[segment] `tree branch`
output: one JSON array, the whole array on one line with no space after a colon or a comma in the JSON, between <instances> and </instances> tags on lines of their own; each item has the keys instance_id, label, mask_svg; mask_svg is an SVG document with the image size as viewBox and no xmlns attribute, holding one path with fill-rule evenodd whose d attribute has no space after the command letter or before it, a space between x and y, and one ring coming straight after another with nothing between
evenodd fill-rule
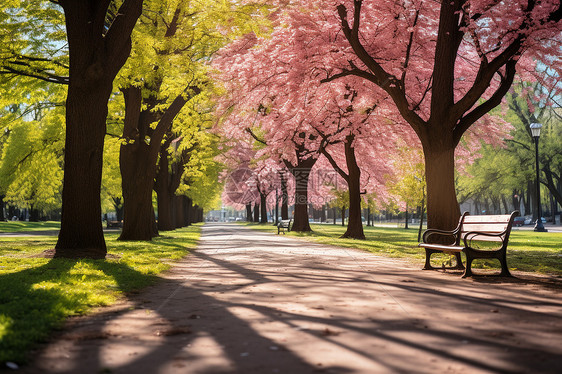
<instances>
[{"instance_id":1,"label":"tree branch","mask_svg":"<svg viewBox=\"0 0 562 374\"><path fill-rule=\"evenodd\" d=\"M516 60L510 60L506 65L506 69L505 76L502 77L500 85L498 88L488 100L478 106L459 120L453 131L453 135L455 143L457 145L462 136L470 126L487 113L501 103L502 99L509 90L513 81L516 71Z\"/></svg>"}]
</instances>

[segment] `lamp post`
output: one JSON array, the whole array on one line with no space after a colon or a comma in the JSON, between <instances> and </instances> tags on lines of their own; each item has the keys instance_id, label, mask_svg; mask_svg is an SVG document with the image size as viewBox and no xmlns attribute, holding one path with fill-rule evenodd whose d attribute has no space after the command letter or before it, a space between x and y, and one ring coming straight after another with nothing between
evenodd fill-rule
<instances>
[{"instance_id":1,"label":"lamp post","mask_svg":"<svg viewBox=\"0 0 562 374\"><path fill-rule=\"evenodd\" d=\"M548 231L544 227L542 220L542 216L540 198L540 193L539 170L539 156L538 145L542 124L538 123L532 123L530 126L531 133L535 143L535 150L536 166L535 164L536 172L536 187L537 209L537 220L533 231L540 232L544 232Z\"/></svg>"}]
</instances>

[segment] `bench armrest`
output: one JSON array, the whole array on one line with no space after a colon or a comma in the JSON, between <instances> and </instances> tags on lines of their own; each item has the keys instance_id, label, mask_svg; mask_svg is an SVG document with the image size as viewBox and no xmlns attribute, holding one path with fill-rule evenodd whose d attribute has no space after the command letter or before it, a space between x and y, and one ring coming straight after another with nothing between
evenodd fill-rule
<instances>
[{"instance_id":1,"label":"bench armrest","mask_svg":"<svg viewBox=\"0 0 562 374\"><path fill-rule=\"evenodd\" d=\"M456 244L456 241L458 233L458 228L450 231L446 230L432 229L425 230L422 237L422 242L424 243L428 243L427 238L432 235L447 236L454 238Z\"/></svg>"}]
</instances>

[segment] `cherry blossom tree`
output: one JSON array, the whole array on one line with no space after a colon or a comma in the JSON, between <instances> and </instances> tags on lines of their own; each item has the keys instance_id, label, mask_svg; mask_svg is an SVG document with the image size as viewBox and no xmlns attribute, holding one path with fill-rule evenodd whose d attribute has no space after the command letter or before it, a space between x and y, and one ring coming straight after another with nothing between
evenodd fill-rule
<instances>
[{"instance_id":1,"label":"cherry blossom tree","mask_svg":"<svg viewBox=\"0 0 562 374\"><path fill-rule=\"evenodd\" d=\"M391 114L373 116L378 98L372 94L374 88L359 90L350 90L348 81L354 81L354 86L373 85L354 77L329 84L321 84L322 72L326 70L325 51L319 47L330 43L330 36L324 35L323 18L317 13L303 13L298 7L277 15L277 26L268 38L258 38L254 35L249 35L225 49L215 66L222 71L221 77L230 93L230 98L223 106L234 111L224 123L229 128L231 138L245 131L267 147L266 153L283 161L295 179L295 231L309 231L307 207L309 200L309 184L311 172L321 154L325 155L350 186L349 193L353 195L350 209L352 213L346 237L364 238L361 221L360 192L360 171L355 159L354 144L358 138L367 139L368 127L383 117L388 118ZM340 150L341 155L347 154L337 162L329 150L338 152L339 148L330 146L338 143L347 145ZM380 163L382 159L376 157L369 161L375 164ZM385 141L385 137L373 137L374 140ZM398 132L398 125L390 134ZM357 93L368 92L368 96Z\"/></svg>"},{"instance_id":2,"label":"cherry blossom tree","mask_svg":"<svg viewBox=\"0 0 562 374\"><path fill-rule=\"evenodd\" d=\"M454 159L455 149L466 132L500 102L509 89L517 71L530 76L535 73L535 57L540 56L544 59L558 63L553 69L559 71L559 43L561 10L559 0L534 1L458 0L438 2L416 0L385 2L362 0L324 1L325 8L336 6L346 44L336 41L331 45L335 59L346 64L327 72L326 82L349 76L356 76L375 84L392 99L398 112L416 133L423 147L426 168L428 219L429 227L450 228L455 225L460 214L454 187Z\"/></svg>"}]
</instances>

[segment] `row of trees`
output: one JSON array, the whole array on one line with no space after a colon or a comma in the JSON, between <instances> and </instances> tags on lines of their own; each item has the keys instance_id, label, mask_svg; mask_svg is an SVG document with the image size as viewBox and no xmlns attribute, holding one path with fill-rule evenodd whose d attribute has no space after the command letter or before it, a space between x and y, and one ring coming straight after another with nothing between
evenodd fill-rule
<instances>
[{"instance_id":1,"label":"row of trees","mask_svg":"<svg viewBox=\"0 0 562 374\"><path fill-rule=\"evenodd\" d=\"M28 1L10 0L1 7L0 78L4 149L19 149L8 144L13 138L29 136L50 159L35 165L64 165L61 230L56 247L58 256L105 257L106 250L100 219L104 162L120 172L122 197L109 186L114 204L123 203L125 223L121 239L148 240L156 234L151 191L157 190L161 230L171 227L169 206L175 190L207 200L218 168L213 158L220 147L224 152L221 160L235 170L248 167L257 170L255 183L261 199L275 188L268 175L277 175L284 197L292 189L295 207L295 230L309 231L307 205L313 194L324 195L336 184L345 184L349 192L349 225L345 236L363 238L360 209L362 193L376 193L382 200L391 194L383 186L404 145L423 150L429 227L451 228L460 216L455 188L455 157L466 160L483 139L493 142L506 134L500 118L488 115L508 92L517 73L525 81L541 81L542 90L555 88L559 70L560 1L555 0L508 2L489 0L454 0L449 2L349 0L307 0L196 2L140 0ZM311 195L308 187L315 170L336 170L335 183L321 183ZM39 153L35 151L7 163L6 174ZM33 182L17 177L2 189L15 195L19 189L12 184ZM222 119L214 132L207 131L218 111ZM16 131L17 125L25 122L31 131ZM226 138L225 145L218 146L216 133ZM106 154L115 155L119 148L119 165ZM224 92L214 83L218 78L224 86ZM192 164L191 173L185 174L185 166ZM196 193L198 183L204 192ZM397 187L398 194L408 190Z\"/></svg>"},{"instance_id":2,"label":"row of trees","mask_svg":"<svg viewBox=\"0 0 562 374\"><path fill-rule=\"evenodd\" d=\"M249 35L224 49L215 64L229 93L221 105L228 117L221 125L221 130L229 139L252 140L263 145L254 158L271 158L295 176L295 231L308 231L309 177L322 160L326 160L348 186L350 214L348 230L344 236L363 238L360 217L360 193L385 190L372 179L380 178L399 152L401 142L412 148L419 147L423 153L429 226L445 229L454 227L460 215L455 186L455 173L460 163L469 164L483 141L497 146L509 131L505 119L493 112L510 89L515 78L541 83L541 88L529 93L540 96L544 90L558 91L559 63L560 3L556 1L524 1L516 4L494 1L456 1L446 2L409 1L380 2L366 1L294 1L272 16L273 32L268 38ZM540 101L550 107L556 94ZM396 193L407 194L407 188L397 188ZM407 173L393 177L402 180Z\"/></svg>"},{"instance_id":3,"label":"row of trees","mask_svg":"<svg viewBox=\"0 0 562 374\"><path fill-rule=\"evenodd\" d=\"M214 160L217 152L217 137L206 131L212 124L212 98L216 89L207 76L207 63L215 51L235 36L258 28L262 10L261 5L218 2L211 5L195 2L134 0L112 1L13 1L3 2L0 15L2 22L0 62L0 81L3 136L2 174L14 176L3 180L2 191L10 201L42 201L45 209L62 203L61 229L56 247L56 256L105 257L106 250L101 221L102 196L107 196L119 211L122 203L124 225L121 240L150 240L158 231L175 228L174 220L184 209L171 207L183 205L186 201L177 195L185 195L202 206L211 206L216 195L219 166ZM159 221L156 227L153 205L153 190L157 195ZM22 187L36 196L19 197ZM43 185L31 185L34 179L43 181ZM45 181L53 181L50 189L45 187ZM65 178L60 186L61 167ZM40 197L39 193L47 194L51 200ZM57 201L60 188L63 196ZM51 176L40 175L39 170Z\"/></svg>"}]
</instances>

